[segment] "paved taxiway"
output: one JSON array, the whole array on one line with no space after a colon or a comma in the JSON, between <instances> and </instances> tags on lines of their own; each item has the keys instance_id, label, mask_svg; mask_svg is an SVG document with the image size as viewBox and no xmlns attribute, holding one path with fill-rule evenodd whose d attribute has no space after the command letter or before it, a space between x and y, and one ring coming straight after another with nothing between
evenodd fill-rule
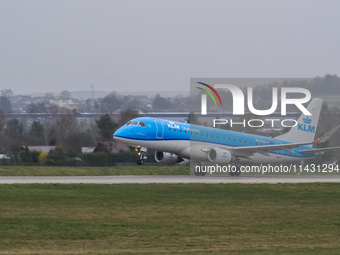
<instances>
[{"instance_id":1,"label":"paved taxiway","mask_svg":"<svg viewBox=\"0 0 340 255\"><path fill-rule=\"evenodd\" d=\"M231 177L227 176L223 177L207 177L185 176L135 176L129 175L131 176L64 176L58 177L54 176L40 177L29 177L25 176L15 177L0 177L0 184L30 184L34 183L47 184L51 183L70 184L79 184L83 183L96 184L120 184L137 183L141 184L160 183L171 183L175 184L184 183L245 183L249 184L253 183L268 183L272 184L279 183L301 183L324 182L333 182L340 183L340 175L331 175L323 176L319 175L307 176L298 176L294 175L288 176L249 176Z\"/></svg>"}]
</instances>

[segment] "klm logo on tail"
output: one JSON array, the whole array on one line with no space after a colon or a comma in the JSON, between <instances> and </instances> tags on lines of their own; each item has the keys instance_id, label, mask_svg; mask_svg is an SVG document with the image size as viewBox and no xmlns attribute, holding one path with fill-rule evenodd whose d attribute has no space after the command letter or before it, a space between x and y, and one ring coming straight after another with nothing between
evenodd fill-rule
<instances>
[{"instance_id":1,"label":"klm logo on tail","mask_svg":"<svg viewBox=\"0 0 340 255\"><path fill-rule=\"evenodd\" d=\"M310 124L312 120L307 116L307 118L303 118L303 120L304 124L302 124L298 123L298 130L305 131L303 132L308 132L315 133L315 126L310 125Z\"/></svg>"}]
</instances>

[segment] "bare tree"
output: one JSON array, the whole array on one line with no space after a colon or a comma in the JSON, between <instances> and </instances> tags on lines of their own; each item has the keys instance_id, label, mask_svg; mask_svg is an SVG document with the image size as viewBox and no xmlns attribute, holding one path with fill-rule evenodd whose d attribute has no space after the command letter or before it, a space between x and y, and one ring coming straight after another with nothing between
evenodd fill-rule
<instances>
[{"instance_id":1,"label":"bare tree","mask_svg":"<svg viewBox=\"0 0 340 255\"><path fill-rule=\"evenodd\" d=\"M69 91L65 90L64 90L60 93L60 97L64 99L70 99L71 97L71 93Z\"/></svg>"},{"instance_id":2,"label":"bare tree","mask_svg":"<svg viewBox=\"0 0 340 255\"><path fill-rule=\"evenodd\" d=\"M112 120L109 114L105 114L101 116L100 116L99 120L96 120L96 123L98 128L98 132L101 140L108 140L112 139L112 136L114 131L117 127L117 123L114 122L114 120Z\"/></svg>"},{"instance_id":3,"label":"bare tree","mask_svg":"<svg viewBox=\"0 0 340 255\"><path fill-rule=\"evenodd\" d=\"M120 111L119 116L118 125L121 126L125 124L128 121L139 116L138 111L138 110L132 108L128 108L124 110L122 110Z\"/></svg>"},{"instance_id":4,"label":"bare tree","mask_svg":"<svg viewBox=\"0 0 340 255\"><path fill-rule=\"evenodd\" d=\"M113 113L119 110L120 108L121 102L117 94L113 92L113 93L110 94L106 96L101 100L100 104L100 108L102 112L111 113Z\"/></svg>"}]
</instances>

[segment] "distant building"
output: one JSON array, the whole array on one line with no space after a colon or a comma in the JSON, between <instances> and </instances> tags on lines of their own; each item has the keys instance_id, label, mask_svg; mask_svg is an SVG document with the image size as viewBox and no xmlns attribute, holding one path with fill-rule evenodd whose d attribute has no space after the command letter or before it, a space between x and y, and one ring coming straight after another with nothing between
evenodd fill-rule
<instances>
[{"instance_id":1,"label":"distant building","mask_svg":"<svg viewBox=\"0 0 340 255\"><path fill-rule=\"evenodd\" d=\"M114 141L106 141L102 142L99 142L97 146L93 151L94 153L101 152L112 154L114 154L118 153L122 150L124 151L128 151L130 150L128 146L120 142Z\"/></svg>"},{"instance_id":2,"label":"distant building","mask_svg":"<svg viewBox=\"0 0 340 255\"><path fill-rule=\"evenodd\" d=\"M57 106L69 109L76 109L80 108L81 104L80 104L79 100L68 98L70 99L58 98L53 98L55 99L50 99L50 103L52 104L59 105Z\"/></svg>"},{"instance_id":3,"label":"distant building","mask_svg":"<svg viewBox=\"0 0 340 255\"><path fill-rule=\"evenodd\" d=\"M88 153L93 153L95 148L96 147L81 147L81 150L83 154Z\"/></svg>"},{"instance_id":4,"label":"distant building","mask_svg":"<svg viewBox=\"0 0 340 255\"><path fill-rule=\"evenodd\" d=\"M28 150L31 151L49 152L50 150L54 150L56 146L27 146ZM23 146L22 149L25 149L25 146Z\"/></svg>"}]
</instances>

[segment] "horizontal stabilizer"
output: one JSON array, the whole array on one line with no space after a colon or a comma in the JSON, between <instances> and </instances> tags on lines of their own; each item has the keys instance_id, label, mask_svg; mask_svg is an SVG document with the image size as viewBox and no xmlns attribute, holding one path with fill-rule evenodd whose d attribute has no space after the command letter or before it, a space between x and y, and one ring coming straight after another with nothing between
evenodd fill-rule
<instances>
[{"instance_id":1,"label":"horizontal stabilizer","mask_svg":"<svg viewBox=\"0 0 340 255\"><path fill-rule=\"evenodd\" d=\"M315 153L328 151L333 150L340 150L340 146L336 147L331 147L323 148L319 148L308 150L299 150L298 152L302 154L311 154Z\"/></svg>"},{"instance_id":2,"label":"horizontal stabilizer","mask_svg":"<svg viewBox=\"0 0 340 255\"><path fill-rule=\"evenodd\" d=\"M325 134L316 140L317 143L323 143L327 141L340 127L340 125L337 125L337 126L333 128L333 129L329 131Z\"/></svg>"}]
</instances>

